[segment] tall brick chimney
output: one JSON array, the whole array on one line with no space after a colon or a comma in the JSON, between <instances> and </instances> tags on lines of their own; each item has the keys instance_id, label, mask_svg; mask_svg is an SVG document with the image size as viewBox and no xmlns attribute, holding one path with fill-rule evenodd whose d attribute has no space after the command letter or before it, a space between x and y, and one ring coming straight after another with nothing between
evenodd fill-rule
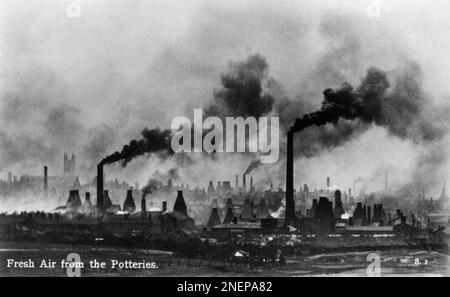
<instances>
[{"instance_id":1,"label":"tall brick chimney","mask_svg":"<svg viewBox=\"0 0 450 297\"><path fill-rule=\"evenodd\" d=\"M295 220L295 212L294 191L294 186L293 181L294 177L293 166L294 166L293 161L293 139L294 133L291 129L287 134L287 155L286 178L286 211L285 224L287 225L291 223Z\"/></svg>"},{"instance_id":2,"label":"tall brick chimney","mask_svg":"<svg viewBox=\"0 0 450 297\"><path fill-rule=\"evenodd\" d=\"M48 197L48 167L46 166L44 166L44 199L47 199Z\"/></svg>"},{"instance_id":3,"label":"tall brick chimney","mask_svg":"<svg viewBox=\"0 0 450 297\"><path fill-rule=\"evenodd\" d=\"M141 212L144 213L147 211L146 203L145 194L142 195L141 204Z\"/></svg>"},{"instance_id":4,"label":"tall brick chimney","mask_svg":"<svg viewBox=\"0 0 450 297\"><path fill-rule=\"evenodd\" d=\"M100 211L104 211L103 194L104 189L103 170L103 162L100 162L97 166L97 207Z\"/></svg>"},{"instance_id":5,"label":"tall brick chimney","mask_svg":"<svg viewBox=\"0 0 450 297\"><path fill-rule=\"evenodd\" d=\"M330 186L330 177L327 177L327 188L331 187Z\"/></svg>"}]
</instances>

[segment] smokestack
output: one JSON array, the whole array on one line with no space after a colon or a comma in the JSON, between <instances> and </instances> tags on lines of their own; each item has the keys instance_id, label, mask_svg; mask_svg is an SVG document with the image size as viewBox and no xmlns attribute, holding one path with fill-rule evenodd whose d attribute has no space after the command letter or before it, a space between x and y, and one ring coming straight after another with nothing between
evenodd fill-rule
<instances>
[{"instance_id":1,"label":"smokestack","mask_svg":"<svg viewBox=\"0 0 450 297\"><path fill-rule=\"evenodd\" d=\"M239 186L238 179L239 181L239 176L237 173L235 176L235 192L238 192L239 190Z\"/></svg>"},{"instance_id":2,"label":"smokestack","mask_svg":"<svg viewBox=\"0 0 450 297\"><path fill-rule=\"evenodd\" d=\"M167 210L167 201L163 201L162 204L162 211L164 214Z\"/></svg>"},{"instance_id":3,"label":"smokestack","mask_svg":"<svg viewBox=\"0 0 450 297\"><path fill-rule=\"evenodd\" d=\"M246 176L247 175L243 174L243 183L242 192L245 193L246 191Z\"/></svg>"},{"instance_id":4,"label":"smokestack","mask_svg":"<svg viewBox=\"0 0 450 297\"><path fill-rule=\"evenodd\" d=\"M104 211L104 207L103 198L104 187L103 182L104 184L103 177L103 162L100 162L97 166L97 207L100 211Z\"/></svg>"},{"instance_id":5,"label":"smokestack","mask_svg":"<svg viewBox=\"0 0 450 297\"><path fill-rule=\"evenodd\" d=\"M48 167L46 166L44 166L44 199L47 199L48 197Z\"/></svg>"},{"instance_id":6,"label":"smokestack","mask_svg":"<svg viewBox=\"0 0 450 297\"><path fill-rule=\"evenodd\" d=\"M294 167L293 160L293 139L294 133L291 129L287 134L287 149L286 184L286 212L285 225L292 223L295 219L295 210L294 193L293 174L294 176L293 169L294 171L293 165Z\"/></svg>"},{"instance_id":7,"label":"smokestack","mask_svg":"<svg viewBox=\"0 0 450 297\"><path fill-rule=\"evenodd\" d=\"M253 190L253 177L251 177L250 182L250 192L253 192L254 188Z\"/></svg>"},{"instance_id":8,"label":"smokestack","mask_svg":"<svg viewBox=\"0 0 450 297\"><path fill-rule=\"evenodd\" d=\"M330 177L327 177L327 188L331 187L330 186Z\"/></svg>"},{"instance_id":9,"label":"smokestack","mask_svg":"<svg viewBox=\"0 0 450 297\"><path fill-rule=\"evenodd\" d=\"M146 212L146 203L145 194L142 195L141 204L141 212L144 213Z\"/></svg>"},{"instance_id":10,"label":"smokestack","mask_svg":"<svg viewBox=\"0 0 450 297\"><path fill-rule=\"evenodd\" d=\"M365 204L363 207L363 221L366 225L367 221L367 207Z\"/></svg>"},{"instance_id":11,"label":"smokestack","mask_svg":"<svg viewBox=\"0 0 450 297\"><path fill-rule=\"evenodd\" d=\"M353 189L349 188L348 193L349 193L349 197L352 197L352 190Z\"/></svg>"}]
</instances>

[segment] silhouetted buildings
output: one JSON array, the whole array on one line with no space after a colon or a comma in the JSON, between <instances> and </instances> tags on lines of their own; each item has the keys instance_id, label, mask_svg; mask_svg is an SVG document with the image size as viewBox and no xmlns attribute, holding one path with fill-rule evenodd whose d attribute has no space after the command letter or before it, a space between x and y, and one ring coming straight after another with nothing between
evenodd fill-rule
<instances>
[{"instance_id":1,"label":"silhouetted buildings","mask_svg":"<svg viewBox=\"0 0 450 297\"><path fill-rule=\"evenodd\" d=\"M74 211L78 210L81 206L82 205L78 190L71 190L69 196L66 206L67 208Z\"/></svg>"},{"instance_id":2,"label":"silhouetted buildings","mask_svg":"<svg viewBox=\"0 0 450 297\"><path fill-rule=\"evenodd\" d=\"M333 229L335 220L333 212L333 206L331 201L330 201L325 197L321 197L319 200L315 214L315 219L318 226L323 229Z\"/></svg>"},{"instance_id":3,"label":"silhouetted buildings","mask_svg":"<svg viewBox=\"0 0 450 297\"><path fill-rule=\"evenodd\" d=\"M86 192L85 195L85 201L80 210L82 213L87 214L91 214L95 213L95 209L96 210L91 201L90 193L88 192Z\"/></svg>"},{"instance_id":4,"label":"silhouetted buildings","mask_svg":"<svg viewBox=\"0 0 450 297\"><path fill-rule=\"evenodd\" d=\"M183 193L182 191L178 191L177 197L174 206L173 211L176 212L182 213L186 215L187 215L187 208L184 200Z\"/></svg>"},{"instance_id":5,"label":"silhouetted buildings","mask_svg":"<svg viewBox=\"0 0 450 297\"><path fill-rule=\"evenodd\" d=\"M342 201L341 195L341 191L337 190L335 192L335 203L333 212L336 219L340 219L343 214L345 214L345 212Z\"/></svg>"},{"instance_id":6,"label":"silhouetted buildings","mask_svg":"<svg viewBox=\"0 0 450 297\"><path fill-rule=\"evenodd\" d=\"M253 219L253 205L250 199L245 199L245 201L241 211L240 218L243 221L249 221Z\"/></svg>"},{"instance_id":7,"label":"silhouetted buildings","mask_svg":"<svg viewBox=\"0 0 450 297\"><path fill-rule=\"evenodd\" d=\"M135 212L136 208L132 193L132 190L128 190L127 193L125 201L123 205L123 211L130 212Z\"/></svg>"},{"instance_id":8,"label":"silhouetted buildings","mask_svg":"<svg viewBox=\"0 0 450 297\"><path fill-rule=\"evenodd\" d=\"M167 212L162 215L162 224L163 228L171 230L180 229L187 229L191 230L195 228L195 223L193 219L187 214L187 209L186 204L184 200L183 193L182 191L178 191L177 197L172 212Z\"/></svg>"},{"instance_id":9,"label":"silhouetted buildings","mask_svg":"<svg viewBox=\"0 0 450 297\"><path fill-rule=\"evenodd\" d=\"M207 224L208 227L212 227L220 224L221 223L217 208L212 208L211 214Z\"/></svg>"},{"instance_id":10,"label":"silhouetted buildings","mask_svg":"<svg viewBox=\"0 0 450 297\"><path fill-rule=\"evenodd\" d=\"M237 218L235 218L234 214L233 207L231 207L227 206L226 211L225 218L224 216L223 224L237 223Z\"/></svg>"}]
</instances>

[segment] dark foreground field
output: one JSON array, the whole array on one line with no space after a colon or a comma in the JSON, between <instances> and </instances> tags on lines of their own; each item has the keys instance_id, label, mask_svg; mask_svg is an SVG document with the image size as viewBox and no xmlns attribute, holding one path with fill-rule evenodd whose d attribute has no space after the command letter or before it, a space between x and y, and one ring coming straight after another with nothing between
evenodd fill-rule
<instances>
[{"instance_id":1,"label":"dark foreground field","mask_svg":"<svg viewBox=\"0 0 450 297\"><path fill-rule=\"evenodd\" d=\"M67 276L67 269L60 267L62 260L72 253L79 254L84 267L80 269L81 276L323 276L366 276L367 268L370 263L367 256L374 253L380 255L381 276L450 276L448 256L435 252L403 249L376 251L328 253L302 256L286 255L286 263L282 265L272 264L251 265L247 264L222 261L191 259L174 257L170 252L143 249L90 246L79 245L75 246L60 244L0 242L0 276ZM153 267L149 264L148 268L111 268L112 260L116 260L121 263L128 261L139 263L154 263ZM13 259L17 261L33 261L36 267L32 268L7 267L8 259ZM43 260L56 262L55 268L39 268ZM105 268L89 268L89 261L105 262Z\"/></svg>"}]
</instances>

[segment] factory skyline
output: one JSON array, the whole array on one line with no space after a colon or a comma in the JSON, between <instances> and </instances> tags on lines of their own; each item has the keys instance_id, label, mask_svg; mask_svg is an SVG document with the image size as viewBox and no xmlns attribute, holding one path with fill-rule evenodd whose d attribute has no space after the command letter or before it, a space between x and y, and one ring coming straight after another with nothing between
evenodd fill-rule
<instances>
[{"instance_id":1,"label":"factory skyline","mask_svg":"<svg viewBox=\"0 0 450 297\"><path fill-rule=\"evenodd\" d=\"M305 183L292 190L294 203L290 204L287 199L289 192L281 188L275 189L273 184L267 184L262 187L255 187L254 177L250 174L241 174L242 180L239 174L234 174L234 186L230 180L206 180L203 185L193 185L178 183L175 187L171 178L160 180L160 184L149 192L144 192L138 183L130 184L116 180L108 181L105 188L104 183L103 163L98 168L97 177L93 178L89 183L82 184L76 173L75 153L72 153L69 160L69 154L64 154L62 176L48 176L48 167L44 165L42 178L38 177L17 179L13 177L11 173L8 174L8 181L0 181L0 185L5 188L15 185L38 184L37 188L41 187L42 191L35 198L41 197L45 202L49 201L49 196L55 198L55 182L63 190L57 201L65 201L67 192L69 197L65 206L69 208L78 208L85 204L81 202L79 191L84 191L85 201L88 204L85 209L91 209L90 205L102 213L108 210L132 212L146 210L147 204L146 198L151 199L152 195L165 185L166 189L181 191L188 191L193 194L193 201L200 200L207 204L216 199L223 199L225 204L231 196L241 198L247 196L257 200L266 199L273 208L273 213L279 212L281 207L286 216L288 225L293 219L289 217L289 213L297 213L303 211L306 216L307 209L312 207L323 198L333 200L338 191L340 197L336 203L342 205L342 201L350 207L340 215L348 215L353 211L358 212L359 204L369 201L375 203L372 193L357 193L352 186L341 188L333 185L331 177L325 177L321 188L310 189L309 185ZM447 203L446 181L444 183L439 195L435 198L425 196L425 193L418 193L414 201L421 199L437 206L444 207ZM389 191L388 172L384 173L385 191L377 194L377 200L390 198L394 200L393 193ZM126 193L124 202L122 201L119 193ZM111 201L109 193L110 187L114 197ZM170 198L169 191L166 191L166 201ZM91 200L93 191L95 200ZM227 209L221 216L226 216ZM50 195L48 189L52 189ZM140 201L137 197L143 197ZM204 212L201 217L205 218Z\"/></svg>"}]
</instances>

